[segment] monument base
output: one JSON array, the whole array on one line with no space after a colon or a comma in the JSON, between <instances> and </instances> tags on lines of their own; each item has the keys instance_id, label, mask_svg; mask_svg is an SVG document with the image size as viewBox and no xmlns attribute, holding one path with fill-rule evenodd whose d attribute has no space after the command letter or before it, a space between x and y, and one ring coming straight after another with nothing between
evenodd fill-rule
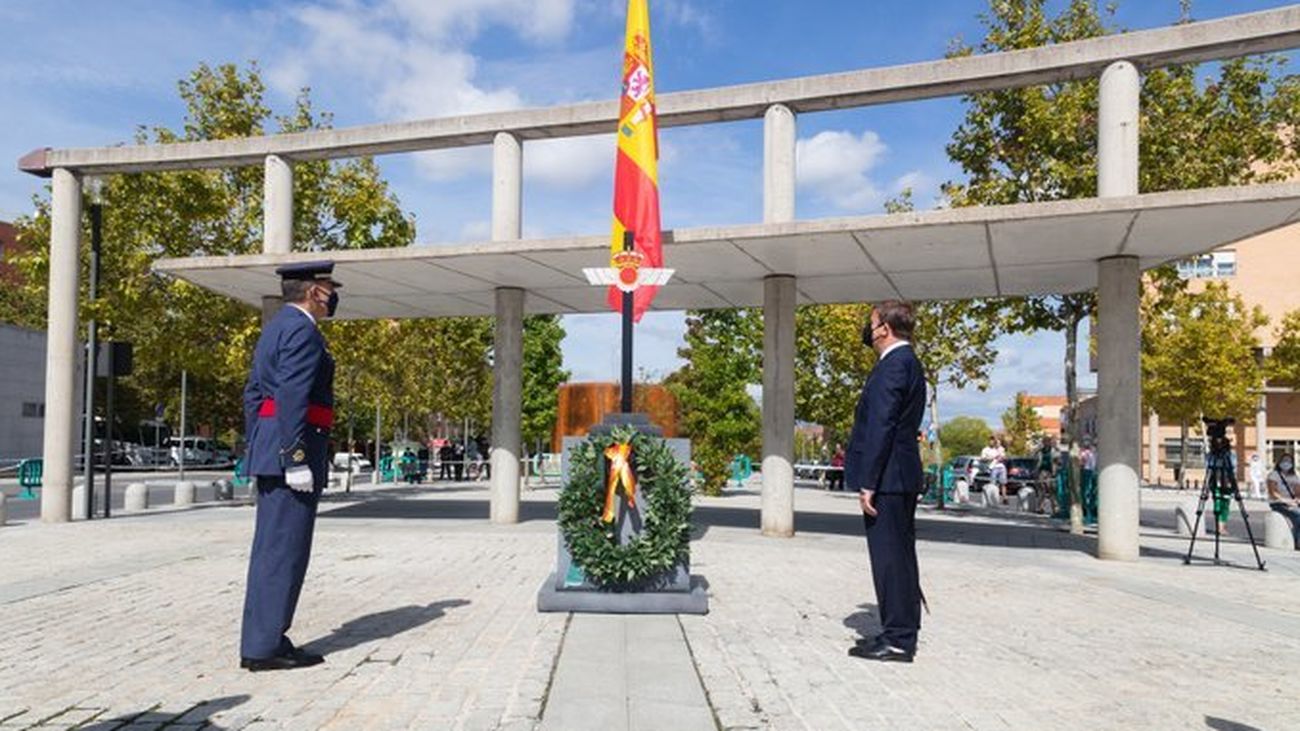
<instances>
[{"instance_id":1,"label":"monument base","mask_svg":"<svg viewBox=\"0 0 1300 731\"><path fill-rule=\"evenodd\" d=\"M708 614L707 585L703 577L691 575L688 591L634 591L624 592L589 589L557 589L557 575L553 573L543 582L537 597L538 612L607 613L614 614Z\"/></svg>"}]
</instances>

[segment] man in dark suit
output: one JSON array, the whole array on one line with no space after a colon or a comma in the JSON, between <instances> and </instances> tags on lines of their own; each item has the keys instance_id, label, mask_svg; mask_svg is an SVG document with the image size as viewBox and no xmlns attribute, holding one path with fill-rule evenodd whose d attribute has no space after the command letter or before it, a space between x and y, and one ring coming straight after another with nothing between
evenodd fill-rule
<instances>
[{"instance_id":1,"label":"man in dark suit","mask_svg":"<svg viewBox=\"0 0 1300 731\"><path fill-rule=\"evenodd\" d=\"M247 456L248 474L255 476L258 493L255 531L250 557L241 638L241 667L253 671L307 667L324 661L321 656L296 648L285 634L291 626L309 560L318 500L328 478L328 441L333 422L333 387L334 365L317 322L333 315L339 301L332 262L313 262L280 267L284 305L264 328L255 349L251 371L243 396L248 447Z\"/></svg>"},{"instance_id":2,"label":"man in dark suit","mask_svg":"<svg viewBox=\"0 0 1300 731\"><path fill-rule=\"evenodd\" d=\"M861 641L848 651L851 656L882 661L912 662L920 626L921 596L915 542L915 509L924 484L917 436L926 405L926 379L921 365L909 343L916 322L910 303L888 300L873 307L869 322L863 329L863 342L877 352L879 358L863 389L858 402L845 463L846 488L859 491L882 632L877 638Z\"/></svg>"}]
</instances>

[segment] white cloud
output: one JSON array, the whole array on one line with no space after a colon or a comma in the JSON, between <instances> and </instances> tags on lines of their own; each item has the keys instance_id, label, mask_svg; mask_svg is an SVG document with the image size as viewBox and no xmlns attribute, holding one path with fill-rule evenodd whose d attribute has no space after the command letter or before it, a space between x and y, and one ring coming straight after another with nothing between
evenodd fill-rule
<instances>
[{"instance_id":1,"label":"white cloud","mask_svg":"<svg viewBox=\"0 0 1300 731\"><path fill-rule=\"evenodd\" d=\"M918 208L932 208L937 201L935 184L932 177L918 170L909 171L889 182L879 182L874 174L890 150L877 133L867 130L859 134L840 130L818 132L814 137L797 140L796 144L797 184L831 206L849 212L862 212L879 207L887 196L895 196L910 188Z\"/></svg>"},{"instance_id":2,"label":"white cloud","mask_svg":"<svg viewBox=\"0 0 1300 731\"><path fill-rule=\"evenodd\" d=\"M525 176L529 180L560 187L578 188L605 178L612 179L615 157L615 139L612 135L604 135L532 141L525 143L523 159Z\"/></svg>"},{"instance_id":3,"label":"white cloud","mask_svg":"<svg viewBox=\"0 0 1300 731\"><path fill-rule=\"evenodd\" d=\"M845 210L860 210L872 207L880 201L882 193L868 175L889 149L875 132L865 131L858 135L845 131L822 131L811 138L798 140L796 145L797 183Z\"/></svg>"}]
</instances>

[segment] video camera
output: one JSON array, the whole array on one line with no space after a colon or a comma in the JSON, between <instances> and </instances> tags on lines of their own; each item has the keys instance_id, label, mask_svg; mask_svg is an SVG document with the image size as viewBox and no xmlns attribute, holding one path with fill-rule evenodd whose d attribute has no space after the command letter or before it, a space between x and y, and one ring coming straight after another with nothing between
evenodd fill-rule
<instances>
[{"instance_id":1,"label":"video camera","mask_svg":"<svg viewBox=\"0 0 1300 731\"><path fill-rule=\"evenodd\" d=\"M1203 416L1203 422L1206 427L1207 436L1209 437L1211 453L1231 451L1231 444L1227 434L1227 428L1236 423L1234 418L1212 419Z\"/></svg>"}]
</instances>

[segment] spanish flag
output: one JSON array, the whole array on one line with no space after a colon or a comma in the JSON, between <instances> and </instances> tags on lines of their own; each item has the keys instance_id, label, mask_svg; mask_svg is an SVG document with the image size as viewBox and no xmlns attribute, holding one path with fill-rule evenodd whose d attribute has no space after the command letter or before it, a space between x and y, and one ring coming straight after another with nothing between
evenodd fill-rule
<instances>
[{"instance_id":1,"label":"spanish flag","mask_svg":"<svg viewBox=\"0 0 1300 731\"><path fill-rule=\"evenodd\" d=\"M611 250L611 267L621 271L630 268L624 250L625 231L634 233L635 252L640 255L637 266L657 269L663 267L657 175L658 145L652 58L647 0L629 0L626 29L615 180ZM633 319L638 322L659 288L650 284L636 287L633 302ZM609 305L616 311L622 311L622 291L611 285L608 294Z\"/></svg>"}]
</instances>

